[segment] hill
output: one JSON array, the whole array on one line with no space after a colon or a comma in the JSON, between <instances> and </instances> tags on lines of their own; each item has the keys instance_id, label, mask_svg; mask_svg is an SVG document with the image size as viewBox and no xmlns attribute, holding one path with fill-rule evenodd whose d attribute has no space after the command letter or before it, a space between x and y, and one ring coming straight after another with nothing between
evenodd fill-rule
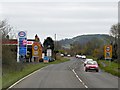
<instances>
[{"instance_id":1,"label":"hill","mask_svg":"<svg viewBox=\"0 0 120 90\"><path fill-rule=\"evenodd\" d=\"M60 45L62 45L62 47L66 48L70 48L70 45L76 43L83 45L84 45L89 42L94 41L95 43L103 45L108 44L112 41L113 41L113 37L106 34L92 34L88 35L82 35L74 37L71 39L63 39L59 41Z\"/></svg>"}]
</instances>

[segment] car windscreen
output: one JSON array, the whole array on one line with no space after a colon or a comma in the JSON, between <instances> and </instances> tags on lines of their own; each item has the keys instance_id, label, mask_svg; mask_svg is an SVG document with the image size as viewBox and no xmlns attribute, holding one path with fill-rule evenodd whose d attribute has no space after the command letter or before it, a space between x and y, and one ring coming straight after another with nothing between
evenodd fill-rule
<instances>
[{"instance_id":1,"label":"car windscreen","mask_svg":"<svg viewBox=\"0 0 120 90\"><path fill-rule=\"evenodd\" d=\"M89 61L91 62L87 62L88 65L97 65L97 62L93 62Z\"/></svg>"}]
</instances>

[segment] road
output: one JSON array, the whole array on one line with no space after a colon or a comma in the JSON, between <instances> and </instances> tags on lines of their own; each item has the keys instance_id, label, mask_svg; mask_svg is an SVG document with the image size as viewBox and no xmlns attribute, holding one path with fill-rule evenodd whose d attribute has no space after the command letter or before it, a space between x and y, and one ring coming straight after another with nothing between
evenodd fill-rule
<instances>
[{"instance_id":1,"label":"road","mask_svg":"<svg viewBox=\"0 0 120 90\"><path fill-rule=\"evenodd\" d=\"M112 75L100 70L99 72L85 72L84 69L83 63L81 59L71 58L71 60L70 61L58 64L53 64L46 67L40 70L34 74L25 79L13 87L11 88L118 88L118 78Z\"/></svg>"}]
</instances>

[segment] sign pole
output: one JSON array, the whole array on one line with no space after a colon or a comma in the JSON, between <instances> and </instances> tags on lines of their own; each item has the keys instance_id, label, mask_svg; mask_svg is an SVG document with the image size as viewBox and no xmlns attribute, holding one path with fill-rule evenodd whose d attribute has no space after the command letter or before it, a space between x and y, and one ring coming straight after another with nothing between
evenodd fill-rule
<instances>
[{"instance_id":1,"label":"sign pole","mask_svg":"<svg viewBox=\"0 0 120 90\"><path fill-rule=\"evenodd\" d=\"M18 38L17 49L17 62L21 61L19 59L19 40Z\"/></svg>"}]
</instances>

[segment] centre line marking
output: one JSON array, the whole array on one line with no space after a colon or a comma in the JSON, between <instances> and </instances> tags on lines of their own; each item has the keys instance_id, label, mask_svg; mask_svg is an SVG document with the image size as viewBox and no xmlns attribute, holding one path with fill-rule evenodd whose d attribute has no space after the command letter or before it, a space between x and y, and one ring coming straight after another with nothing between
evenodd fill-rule
<instances>
[{"instance_id":1,"label":"centre line marking","mask_svg":"<svg viewBox=\"0 0 120 90\"><path fill-rule=\"evenodd\" d=\"M83 84L85 88L88 88L87 84L86 86L85 84L79 77L76 73L74 69L72 69L73 72L79 81Z\"/></svg>"}]
</instances>

